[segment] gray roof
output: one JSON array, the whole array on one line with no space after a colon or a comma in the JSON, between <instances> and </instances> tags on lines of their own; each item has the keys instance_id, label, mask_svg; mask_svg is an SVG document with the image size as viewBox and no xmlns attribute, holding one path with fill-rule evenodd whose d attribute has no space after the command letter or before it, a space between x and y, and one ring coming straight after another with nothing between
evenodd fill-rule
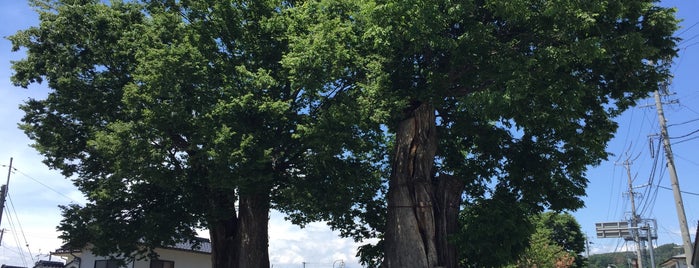
<instances>
[{"instance_id":1,"label":"gray roof","mask_svg":"<svg viewBox=\"0 0 699 268\"><path fill-rule=\"evenodd\" d=\"M63 262L51 261L43 260L39 260L35 265L34 267L37 268L48 268L53 267L62 268L64 267L64 263Z\"/></svg>"},{"instance_id":2,"label":"gray roof","mask_svg":"<svg viewBox=\"0 0 699 268\"><path fill-rule=\"evenodd\" d=\"M197 237L192 241L179 242L174 245L168 246L164 246L161 248L168 249L187 251L206 254L211 254L212 250L211 243L209 239ZM53 253L59 254L76 253L81 251L78 249L70 249L65 245L58 249Z\"/></svg>"},{"instance_id":3,"label":"gray roof","mask_svg":"<svg viewBox=\"0 0 699 268\"><path fill-rule=\"evenodd\" d=\"M195 240L193 241L182 242L178 243L173 246L167 246L163 248L190 251L209 254L211 253L211 243L209 239L203 238L195 238Z\"/></svg>"}]
</instances>

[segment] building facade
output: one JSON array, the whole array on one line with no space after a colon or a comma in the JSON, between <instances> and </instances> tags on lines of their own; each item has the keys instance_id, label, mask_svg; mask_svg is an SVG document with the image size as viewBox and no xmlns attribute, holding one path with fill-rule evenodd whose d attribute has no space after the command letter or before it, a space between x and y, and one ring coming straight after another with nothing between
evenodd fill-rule
<instances>
[{"instance_id":1,"label":"building facade","mask_svg":"<svg viewBox=\"0 0 699 268\"><path fill-rule=\"evenodd\" d=\"M151 260L147 259L128 262L112 256L98 256L92 253L89 246L80 250L71 250L59 249L52 255L61 257L66 260L65 268L176 268L190 268L211 267L211 246L209 240L201 239L198 247L191 243L178 243L176 246L153 249L158 256L157 260Z\"/></svg>"}]
</instances>

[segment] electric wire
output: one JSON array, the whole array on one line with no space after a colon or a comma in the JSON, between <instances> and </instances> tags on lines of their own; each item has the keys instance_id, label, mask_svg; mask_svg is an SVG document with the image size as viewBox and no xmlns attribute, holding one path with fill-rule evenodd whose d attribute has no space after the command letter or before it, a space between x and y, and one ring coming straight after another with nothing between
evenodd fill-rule
<instances>
[{"instance_id":1,"label":"electric wire","mask_svg":"<svg viewBox=\"0 0 699 268\"><path fill-rule=\"evenodd\" d=\"M696 42L692 43L680 48L681 49L686 49L694 46L699 44L699 42Z\"/></svg>"},{"instance_id":2,"label":"electric wire","mask_svg":"<svg viewBox=\"0 0 699 268\"><path fill-rule=\"evenodd\" d=\"M669 127L678 126L690 123L697 121L699 121L699 118L694 119L683 122L679 123L669 124L666 126Z\"/></svg>"},{"instance_id":3,"label":"electric wire","mask_svg":"<svg viewBox=\"0 0 699 268\"><path fill-rule=\"evenodd\" d=\"M79 203L79 202L68 196L49 186L43 183L37 179L32 177L25 173L13 167L14 171L15 171L32 180L36 182L54 192L72 201L72 202Z\"/></svg>"},{"instance_id":4,"label":"electric wire","mask_svg":"<svg viewBox=\"0 0 699 268\"><path fill-rule=\"evenodd\" d=\"M606 218L609 219L612 206L611 206L615 191L615 183L617 171L617 166L616 164L613 166L612 177L612 187L610 187L609 196L609 200L608 205L607 214ZM617 202L614 202L614 210L613 215L617 215L617 210L619 206L619 203L617 198ZM630 128L626 128L629 130L626 133L624 144L627 144L630 131ZM629 126L633 117L633 110L635 109L631 109L631 113L629 121ZM616 163L619 163L622 156L622 154L619 154L619 156L615 162ZM622 181L620 178L619 183L619 187L621 187Z\"/></svg>"},{"instance_id":5,"label":"electric wire","mask_svg":"<svg viewBox=\"0 0 699 268\"><path fill-rule=\"evenodd\" d=\"M614 181L612 181L612 187L610 187L609 198L610 202L608 202L607 217L605 218L609 219L612 206L611 206L614 194L615 193L614 188ZM616 215L618 206L619 206L619 202L613 202L617 205L614 206L614 215ZM612 174L616 174L616 165L614 165L613 169ZM616 176L612 176L613 180L617 179L616 178Z\"/></svg>"},{"instance_id":6,"label":"electric wire","mask_svg":"<svg viewBox=\"0 0 699 268\"><path fill-rule=\"evenodd\" d=\"M682 104L683 103L678 104L683 108L684 108L694 113L699 115L699 112L696 111L690 107Z\"/></svg>"},{"instance_id":7,"label":"electric wire","mask_svg":"<svg viewBox=\"0 0 699 268\"><path fill-rule=\"evenodd\" d=\"M627 155L631 152L636 151L636 146L633 142L629 142L632 131L631 127L626 127L626 134L624 140L625 147L627 147L625 155ZM648 111L644 108L642 114L640 121L640 128L643 129L646 124L650 125L650 126L654 125L654 121L650 120L648 116ZM626 211L628 199L618 196L623 200L619 202L616 202L615 208L614 215L618 215L618 211L619 205L621 203L622 213ZM635 111L638 109L629 109L630 113L628 121L628 126L632 126L634 121L637 117ZM622 172L620 175L619 185L619 189L624 189L623 182L625 181L623 178L625 174ZM632 140L639 140L640 136L643 131L633 131L638 135ZM614 187L610 187L610 202L614 193ZM620 154L616 162L620 162L621 158L624 154ZM611 208L611 203L609 208L608 206L608 213L607 217L609 218L609 211ZM613 170L616 171L616 164ZM614 182L611 183L614 185Z\"/></svg>"},{"instance_id":8,"label":"electric wire","mask_svg":"<svg viewBox=\"0 0 699 268\"><path fill-rule=\"evenodd\" d=\"M678 52L678 58L677 56L678 61L673 64L674 68L672 72L672 73L676 73L679 68L682 64L684 57L685 54L687 50L686 48L680 48ZM670 87L674 89L674 86L670 85Z\"/></svg>"},{"instance_id":9,"label":"electric wire","mask_svg":"<svg viewBox=\"0 0 699 268\"><path fill-rule=\"evenodd\" d=\"M667 169L667 165L660 164L660 169L658 173L659 175L656 185L656 186L661 184L662 183L664 178L665 178L666 171ZM657 191L658 187L656 187L656 200L657 198ZM655 200L654 201L655 203Z\"/></svg>"},{"instance_id":10,"label":"electric wire","mask_svg":"<svg viewBox=\"0 0 699 268\"><path fill-rule=\"evenodd\" d=\"M27 238L15 207L8 189L6 195L9 206L6 206L6 212L5 214L8 219L8 224L12 230L19 230L24 241L26 249L29 254L29 258L34 262L35 262L33 254L31 252ZM13 166L11 172L14 174L19 173L30 179L55 192L59 194L72 200L68 196L62 194L54 189L23 172L14 167ZM20 244L20 239L16 231L12 231L12 234L21 257L23 262L25 266L27 266L26 259L23 248ZM2 165L3 167L7 167L7 165Z\"/></svg>"},{"instance_id":11,"label":"electric wire","mask_svg":"<svg viewBox=\"0 0 699 268\"><path fill-rule=\"evenodd\" d=\"M12 201L11 197L8 193L7 195L7 199L8 199L13 214L14 212L15 217L14 217L17 222L17 226L18 226L23 239L24 239L25 245L29 254L29 255L32 260L33 263L35 261L34 260L33 256L29 247L29 244L26 238L26 236L20 221L18 213L16 211Z\"/></svg>"},{"instance_id":12,"label":"electric wire","mask_svg":"<svg viewBox=\"0 0 699 268\"><path fill-rule=\"evenodd\" d=\"M685 142L694 140L699 138L699 136L695 137L694 137L682 140L675 142L672 143L673 145L683 143Z\"/></svg>"},{"instance_id":13,"label":"electric wire","mask_svg":"<svg viewBox=\"0 0 699 268\"><path fill-rule=\"evenodd\" d=\"M670 139L678 139L685 138L694 134L699 133L699 129L697 129L687 134L681 136L673 137L667 137Z\"/></svg>"},{"instance_id":14,"label":"electric wire","mask_svg":"<svg viewBox=\"0 0 699 268\"><path fill-rule=\"evenodd\" d=\"M699 193L690 192L681 190L680 192L684 194L694 195L695 196L699 196ZM673 190L672 188L658 185L657 187L660 188L668 190Z\"/></svg>"},{"instance_id":15,"label":"electric wire","mask_svg":"<svg viewBox=\"0 0 699 268\"><path fill-rule=\"evenodd\" d=\"M680 45L682 45L698 37L699 37L699 34L696 34L688 38L681 41L682 42L677 43L678 47Z\"/></svg>"},{"instance_id":16,"label":"electric wire","mask_svg":"<svg viewBox=\"0 0 699 268\"><path fill-rule=\"evenodd\" d=\"M647 217L651 219L651 215L653 215L655 206L657 199L659 191L658 190L657 184L652 184L654 183L650 182L649 187L649 192L645 202L644 201L644 206L641 213L649 216ZM659 180L662 179L662 174L660 174L660 176ZM663 167L661 167L661 172L662 172Z\"/></svg>"},{"instance_id":17,"label":"electric wire","mask_svg":"<svg viewBox=\"0 0 699 268\"><path fill-rule=\"evenodd\" d=\"M691 160L676 154L674 154L674 156L683 160L696 166L699 166L699 163L695 162ZM698 138L699 138L699 137L697 137L694 139Z\"/></svg>"},{"instance_id":18,"label":"electric wire","mask_svg":"<svg viewBox=\"0 0 699 268\"><path fill-rule=\"evenodd\" d=\"M5 214L7 217L8 221L7 221L9 226L12 231L11 231L13 238L15 242L15 245L19 251L20 254L19 254L21 258L24 265L24 266L28 266L26 262L26 256L24 255L24 251L21 246L20 244L20 240L17 235L17 232L15 232L14 217L9 212Z\"/></svg>"},{"instance_id":19,"label":"electric wire","mask_svg":"<svg viewBox=\"0 0 699 268\"><path fill-rule=\"evenodd\" d=\"M2 248L5 250L7 250L16 255L21 255L21 253L15 249L15 248L4 245L2 245ZM25 264L26 266L26 261ZM20 250L21 252L21 249Z\"/></svg>"},{"instance_id":20,"label":"electric wire","mask_svg":"<svg viewBox=\"0 0 699 268\"><path fill-rule=\"evenodd\" d=\"M658 189L657 185L650 185L649 188L651 188L651 193L649 193L649 197L647 199L649 200L643 210L642 213L643 213L650 216L647 217L650 218L652 217L650 215L653 215L654 210L658 195Z\"/></svg>"},{"instance_id":21,"label":"electric wire","mask_svg":"<svg viewBox=\"0 0 699 268\"><path fill-rule=\"evenodd\" d=\"M699 24L699 22L697 22L693 24L680 32L675 35L678 36L678 37L687 32L694 27Z\"/></svg>"},{"instance_id":22,"label":"electric wire","mask_svg":"<svg viewBox=\"0 0 699 268\"><path fill-rule=\"evenodd\" d=\"M664 169L660 162L661 156L662 140L658 139L654 159L650 176L649 181L649 188L652 188L655 183L655 179L658 178L658 174L660 174L659 179L663 178L662 177L662 173L658 172L658 167L660 167L660 172ZM655 192L653 196L647 199L651 205L651 213L654 206L655 206L655 202L657 197L657 186Z\"/></svg>"},{"instance_id":23,"label":"electric wire","mask_svg":"<svg viewBox=\"0 0 699 268\"><path fill-rule=\"evenodd\" d=\"M630 113L627 125L629 126L633 125L634 117L636 109L630 109ZM624 143L623 143L625 147L629 144L629 140L631 131L631 129L632 128L628 127L627 128L626 134L624 139ZM622 154L620 154L619 159L618 158L616 162L619 162L622 156ZM642 122L644 121L642 120L641 120Z\"/></svg>"},{"instance_id":24,"label":"electric wire","mask_svg":"<svg viewBox=\"0 0 699 268\"><path fill-rule=\"evenodd\" d=\"M644 199L639 215L645 215L649 208L649 206L651 211L654 206L655 202L655 198L657 195L657 187L655 193L656 194L652 194L653 190L654 180L656 176L659 163L660 155L661 141L659 138L657 148L655 152L656 157L654 158L650 173L645 193L644 194Z\"/></svg>"}]
</instances>

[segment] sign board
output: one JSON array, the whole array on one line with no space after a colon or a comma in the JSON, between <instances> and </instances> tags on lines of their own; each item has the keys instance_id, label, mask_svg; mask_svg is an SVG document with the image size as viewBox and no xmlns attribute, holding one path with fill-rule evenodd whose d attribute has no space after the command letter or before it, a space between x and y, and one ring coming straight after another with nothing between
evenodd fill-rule
<instances>
[{"instance_id":1,"label":"sign board","mask_svg":"<svg viewBox=\"0 0 699 268\"><path fill-rule=\"evenodd\" d=\"M631 237L631 233L629 229L628 222L604 222L602 223L596 223L596 230L597 238L626 238Z\"/></svg>"}]
</instances>

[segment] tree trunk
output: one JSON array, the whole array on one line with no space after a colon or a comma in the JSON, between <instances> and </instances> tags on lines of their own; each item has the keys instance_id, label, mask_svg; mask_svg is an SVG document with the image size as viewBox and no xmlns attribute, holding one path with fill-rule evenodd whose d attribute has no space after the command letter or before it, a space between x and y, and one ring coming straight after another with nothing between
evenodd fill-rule
<instances>
[{"instance_id":1,"label":"tree trunk","mask_svg":"<svg viewBox=\"0 0 699 268\"><path fill-rule=\"evenodd\" d=\"M419 103L399 125L397 130L391 175L389 179L387 223L385 237L385 254L384 265L389 268L418 268L435 267L438 263L435 232L435 219L432 201L434 196L432 180L433 163L437 147L435 111L432 105L425 103Z\"/></svg>"},{"instance_id":2,"label":"tree trunk","mask_svg":"<svg viewBox=\"0 0 699 268\"><path fill-rule=\"evenodd\" d=\"M260 194L241 195L239 204L240 204L239 214L240 242L239 254L240 258L238 268L266 268L270 267L268 248L268 232L270 201L269 194L265 192Z\"/></svg>"},{"instance_id":3,"label":"tree trunk","mask_svg":"<svg viewBox=\"0 0 699 268\"><path fill-rule=\"evenodd\" d=\"M235 209L234 194L219 194L218 198L214 198L210 204L218 209L211 208L211 211L227 211L226 213L216 214L212 220L209 229L212 251L212 268L266 268L270 267L268 248L268 232L270 201L268 191L261 194L241 194L239 198L239 209L237 213Z\"/></svg>"},{"instance_id":4,"label":"tree trunk","mask_svg":"<svg viewBox=\"0 0 699 268\"><path fill-rule=\"evenodd\" d=\"M229 219L217 220L209 226L209 230L212 254L211 253L212 268L228 268L237 267L238 259L239 259L238 252L236 248L236 241L238 220L234 212Z\"/></svg>"},{"instance_id":5,"label":"tree trunk","mask_svg":"<svg viewBox=\"0 0 699 268\"><path fill-rule=\"evenodd\" d=\"M440 174L436 183L435 198L434 203L435 207L436 235L437 251L439 260L438 264L447 268L458 267L458 257L456 247L448 242L449 236L459 231L458 218L462 198L461 198L465 185L464 181L451 175L444 174Z\"/></svg>"}]
</instances>

